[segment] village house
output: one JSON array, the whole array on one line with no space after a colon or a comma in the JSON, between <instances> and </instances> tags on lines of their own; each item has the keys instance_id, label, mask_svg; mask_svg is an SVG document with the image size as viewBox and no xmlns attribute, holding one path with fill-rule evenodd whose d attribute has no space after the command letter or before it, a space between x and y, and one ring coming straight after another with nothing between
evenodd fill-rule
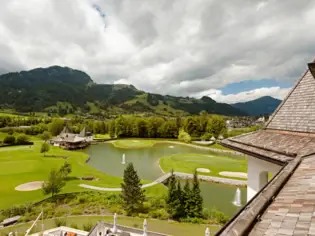
<instances>
[{"instance_id":1,"label":"village house","mask_svg":"<svg viewBox=\"0 0 315 236\"><path fill-rule=\"evenodd\" d=\"M215 235L250 235L254 236L293 235L315 235L315 62L308 64L308 69L296 84L271 117L262 130L230 138L222 141L223 145L248 155L248 177L247 204ZM268 182L270 174L273 178Z\"/></svg>"},{"instance_id":2,"label":"village house","mask_svg":"<svg viewBox=\"0 0 315 236\"><path fill-rule=\"evenodd\" d=\"M71 150L82 149L88 146L93 139L93 138L90 132L86 132L85 128L78 134L71 133L67 127L64 127L64 128L59 135L52 139L50 141L51 144L67 150Z\"/></svg>"}]
</instances>

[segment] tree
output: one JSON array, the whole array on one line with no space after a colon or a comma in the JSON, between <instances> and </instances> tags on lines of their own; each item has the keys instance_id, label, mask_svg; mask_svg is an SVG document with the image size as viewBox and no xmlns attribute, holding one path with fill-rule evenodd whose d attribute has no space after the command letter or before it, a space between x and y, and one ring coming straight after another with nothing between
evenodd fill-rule
<instances>
[{"instance_id":1,"label":"tree","mask_svg":"<svg viewBox=\"0 0 315 236\"><path fill-rule=\"evenodd\" d=\"M182 199L183 205L184 217L187 217L192 215L191 212L192 211L191 208L192 208L191 203L192 191L190 190L190 186L189 181L187 178L182 192Z\"/></svg>"},{"instance_id":2,"label":"tree","mask_svg":"<svg viewBox=\"0 0 315 236\"><path fill-rule=\"evenodd\" d=\"M203 203L203 199L201 195L200 187L199 186L199 182L197 172L195 169L193 180L193 185L191 193L191 211L192 215L190 216L198 218L202 217Z\"/></svg>"},{"instance_id":3,"label":"tree","mask_svg":"<svg viewBox=\"0 0 315 236\"><path fill-rule=\"evenodd\" d=\"M173 217L176 216L176 208L177 202L176 204L177 199L176 184L176 178L172 169L171 175L168 180L168 195L166 200L167 206L167 210L169 214Z\"/></svg>"},{"instance_id":4,"label":"tree","mask_svg":"<svg viewBox=\"0 0 315 236\"><path fill-rule=\"evenodd\" d=\"M40 153L44 153L44 157L45 155L45 153L49 151L50 147L48 143L47 144L46 142L41 145Z\"/></svg>"},{"instance_id":5,"label":"tree","mask_svg":"<svg viewBox=\"0 0 315 236\"><path fill-rule=\"evenodd\" d=\"M28 144L30 143L29 139L30 140L29 136L22 134L20 135L16 138L16 144L19 145Z\"/></svg>"},{"instance_id":6,"label":"tree","mask_svg":"<svg viewBox=\"0 0 315 236\"><path fill-rule=\"evenodd\" d=\"M3 142L6 144L11 144L11 145L15 144L15 137L12 135L8 135L4 138Z\"/></svg>"},{"instance_id":7,"label":"tree","mask_svg":"<svg viewBox=\"0 0 315 236\"><path fill-rule=\"evenodd\" d=\"M208 133L213 134L217 139L219 135L226 130L226 123L223 117L216 115L212 115L208 120L207 124L207 128L206 129Z\"/></svg>"},{"instance_id":8,"label":"tree","mask_svg":"<svg viewBox=\"0 0 315 236\"><path fill-rule=\"evenodd\" d=\"M48 128L52 135L54 136L59 135L62 130L63 130L64 126L64 120L59 119L55 119L52 121L53 122L49 124Z\"/></svg>"},{"instance_id":9,"label":"tree","mask_svg":"<svg viewBox=\"0 0 315 236\"><path fill-rule=\"evenodd\" d=\"M109 134L111 138L114 138L115 136L115 120L112 120L109 124Z\"/></svg>"},{"instance_id":10,"label":"tree","mask_svg":"<svg viewBox=\"0 0 315 236\"><path fill-rule=\"evenodd\" d=\"M183 192L181 188L181 184L179 180L177 180L176 197L175 207L176 213L175 218L178 219L183 218L185 217L185 213L184 209L185 203L183 197Z\"/></svg>"},{"instance_id":11,"label":"tree","mask_svg":"<svg viewBox=\"0 0 315 236\"><path fill-rule=\"evenodd\" d=\"M66 161L65 161L63 165L59 170L62 175L64 178L64 179L72 172L72 168L71 164Z\"/></svg>"},{"instance_id":12,"label":"tree","mask_svg":"<svg viewBox=\"0 0 315 236\"><path fill-rule=\"evenodd\" d=\"M65 182L61 173L55 169L52 169L49 175L48 180L44 182L42 186L43 192L45 195L50 194L54 200L55 195L60 192L65 185Z\"/></svg>"},{"instance_id":13,"label":"tree","mask_svg":"<svg viewBox=\"0 0 315 236\"><path fill-rule=\"evenodd\" d=\"M115 120L115 132L117 137L126 137L126 119L122 116L121 116Z\"/></svg>"},{"instance_id":14,"label":"tree","mask_svg":"<svg viewBox=\"0 0 315 236\"><path fill-rule=\"evenodd\" d=\"M183 141L187 143L190 143L191 141L191 136L189 134L182 130L179 131L178 140Z\"/></svg>"},{"instance_id":15,"label":"tree","mask_svg":"<svg viewBox=\"0 0 315 236\"><path fill-rule=\"evenodd\" d=\"M47 141L47 140L51 139L51 133L47 131L45 131L40 135L41 139L43 139L46 143Z\"/></svg>"},{"instance_id":16,"label":"tree","mask_svg":"<svg viewBox=\"0 0 315 236\"><path fill-rule=\"evenodd\" d=\"M124 202L124 206L126 210L128 215L130 215L135 212L137 212L141 210L143 206L143 201L145 200L144 191L141 187L143 185L140 183L140 179L138 176L137 172L136 172L132 163L129 163L124 171L123 183L121 184L122 190L121 196Z\"/></svg>"},{"instance_id":17,"label":"tree","mask_svg":"<svg viewBox=\"0 0 315 236\"><path fill-rule=\"evenodd\" d=\"M165 122L164 119L157 117L150 117L148 120L147 124L148 136L148 137L153 138L155 138L159 136L158 131L159 127Z\"/></svg>"}]
</instances>

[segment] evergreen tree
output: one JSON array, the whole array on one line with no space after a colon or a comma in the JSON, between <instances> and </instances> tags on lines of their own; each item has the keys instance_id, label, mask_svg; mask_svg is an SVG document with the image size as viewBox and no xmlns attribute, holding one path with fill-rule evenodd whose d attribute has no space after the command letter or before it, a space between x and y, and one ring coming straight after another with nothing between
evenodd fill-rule
<instances>
[{"instance_id":1,"label":"evergreen tree","mask_svg":"<svg viewBox=\"0 0 315 236\"><path fill-rule=\"evenodd\" d=\"M132 163L129 163L124 171L123 183L121 184L122 190L121 196L124 202L124 206L126 210L128 215L130 215L135 212L137 212L141 210L143 206L143 201L145 200L144 191L145 190L141 189L142 184L140 183L140 179L138 176L137 172L136 172Z\"/></svg>"},{"instance_id":2,"label":"evergreen tree","mask_svg":"<svg viewBox=\"0 0 315 236\"><path fill-rule=\"evenodd\" d=\"M185 216L185 210L184 212L185 203L183 197L183 192L181 188L181 184L179 180L177 181L176 198L175 204L176 206L176 214L174 218L178 219L186 217Z\"/></svg>"},{"instance_id":3,"label":"evergreen tree","mask_svg":"<svg viewBox=\"0 0 315 236\"><path fill-rule=\"evenodd\" d=\"M171 175L168 180L168 195L166 203L167 203L167 210L169 214L173 217L176 215L176 208L177 202L176 204L177 197L176 180L176 178L172 169Z\"/></svg>"},{"instance_id":4,"label":"evergreen tree","mask_svg":"<svg viewBox=\"0 0 315 236\"><path fill-rule=\"evenodd\" d=\"M194 174L193 181L193 185L191 193L192 193L191 198L191 213L192 213L191 217L195 217L198 218L202 217L203 203L203 199L201 195L200 187L199 186L199 182L198 177L196 169Z\"/></svg>"},{"instance_id":5,"label":"evergreen tree","mask_svg":"<svg viewBox=\"0 0 315 236\"><path fill-rule=\"evenodd\" d=\"M191 203L192 203L191 199L192 195L192 192L190 188L189 180L187 179L186 178L186 182L183 189L182 194L183 210L184 212L183 217L188 217L192 216L192 207Z\"/></svg>"}]
</instances>

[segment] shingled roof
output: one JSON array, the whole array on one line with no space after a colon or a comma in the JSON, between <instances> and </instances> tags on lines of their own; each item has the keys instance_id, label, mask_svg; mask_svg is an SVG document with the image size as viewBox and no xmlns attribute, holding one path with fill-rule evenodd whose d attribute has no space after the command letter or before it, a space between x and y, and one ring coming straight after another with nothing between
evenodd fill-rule
<instances>
[{"instance_id":1,"label":"shingled roof","mask_svg":"<svg viewBox=\"0 0 315 236\"><path fill-rule=\"evenodd\" d=\"M283 166L279 173L253 198L246 204L244 208L223 227L216 235L259 235L315 235L315 154L315 62L308 64L308 69L299 80L288 95L279 106L263 129L259 131L223 140L221 144L254 157L279 164Z\"/></svg>"}]
</instances>

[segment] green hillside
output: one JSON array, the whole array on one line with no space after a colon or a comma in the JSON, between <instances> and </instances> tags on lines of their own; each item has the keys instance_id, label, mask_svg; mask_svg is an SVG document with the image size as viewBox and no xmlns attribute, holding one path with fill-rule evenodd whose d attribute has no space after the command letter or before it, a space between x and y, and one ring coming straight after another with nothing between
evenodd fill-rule
<instances>
[{"instance_id":1,"label":"green hillside","mask_svg":"<svg viewBox=\"0 0 315 236\"><path fill-rule=\"evenodd\" d=\"M102 114L111 115L134 113L145 113L169 116L181 115L196 114L204 110L211 114L232 115L246 115L246 113L237 108L227 104L219 103L208 97L204 97L200 99L185 97L165 96L157 94L146 93L137 89L131 85L96 84L86 73L66 67L54 66L47 68L39 68L28 71L17 72L0 75L0 109L10 109L19 112L44 112L61 115L72 114L91 114L98 115Z\"/></svg>"}]
</instances>

